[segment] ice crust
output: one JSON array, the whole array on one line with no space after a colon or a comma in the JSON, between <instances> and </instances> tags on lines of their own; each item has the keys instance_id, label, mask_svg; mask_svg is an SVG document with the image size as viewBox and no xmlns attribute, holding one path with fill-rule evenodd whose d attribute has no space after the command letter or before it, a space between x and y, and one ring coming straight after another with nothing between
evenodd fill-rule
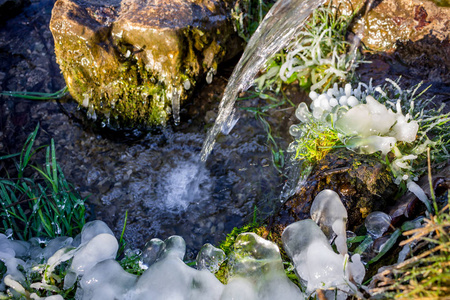
<instances>
[{"instance_id":1,"label":"ice crust","mask_svg":"<svg viewBox=\"0 0 450 300\"><path fill-rule=\"evenodd\" d=\"M356 89L352 89L351 84L346 84L344 88L338 88L337 84L322 94L312 91L309 95L312 101L311 106L311 113L305 103L301 103L296 111L296 116L300 121L305 123L310 122L313 118L325 124L334 127L341 135L341 139L348 148L360 154L370 154L380 151L384 156L393 149L397 142L413 142L416 138L419 127L418 121L412 120L408 114L404 115L402 114L400 103L396 103L396 112L377 101L368 91L376 91L380 88L367 87L365 92L361 91L361 86L365 85L360 83ZM301 138L302 133L297 125L293 125L290 130L291 135L297 138Z\"/></svg>"},{"instance_id":2,"label":"ice crust","mask_svg":"<svg viewBox=\"0 0 450 300\"><path fill-rule=\"evenodd\" d=\"M305 282L307 287L306 292L311 293L319 289L338 288L338 298L346 298L345 292L349 292L353 284L361 284L365 274L365 269L358 254L353 255L350 260L347 253L346 236L346 230L347 212L340 199L339 195L331 190L323 190L316 197L311 206L311 220L303 220L289 225L284 231L282 235L282 241L286 252L293 261L297 275ZM329 240L336 236L334 242L340 254L334 252L329 241Z\"/></svg>"},{"instance_id":3,"label":"ice crust","mask_svg":"<svg viewBox=\"0 0 450 300\"><path fill-rule=\"evenodd\" d=\"M115 259L117 254L118 242L106 224L100 221L86 223L80 236L74 239L63 237L48 241L33 240L29 242L20 242L11 240L0 234L0 258L8 268L0 290L7 287L15 293L26 292L23 287L24 277L18 268L19 265L32 264L33 260L25 261L20 258L28 257L32 253L41 260L48 256L51 251L55 252L48 258L41 283L33 283L34 288L45 288L50 286L49 276L54 269L63 262L72 260L64 282L64 288L69 288L78 281L76 300L144 300L148 299L157 300L173 299L194 300L236 300L307 299L306 295L286 276L279 249L275 244L253 233L243 233L237 237L233 246L233 251L228 258L229 271L228 284L222 284L214 275L223 261L227 259L223 251L207 243L200 251L197 258L197 269L187 266L183 260L186 249L185 240L179 236L172 236L165 240L153 239L147 243L141 255L143 274L138 276L127 273ZM345 299L346 293L355 289L354 285L362 282L365 271L358 254L349 259L345 242L347 213L338 195L330 190L325 190L318 194L312 205L311 213L314 219L299 221L288 226L282 234L282 242L287 253L294 263L295 271L302 282L306 283L307 293L313 293L318 289L339 288L338 298ZM59 295L44 298L40 298L35 294L31 294L31 299L62 299ZM340 253L335 253L330 244L330 238L335 237L335 243ZM334 299L334 292L324 291L330 299ZM329 234L328 238L316 222ZM42 242L48 246L42 249ZM339 245L342 241L345 245Z\"/></svg>"}]
</instances>

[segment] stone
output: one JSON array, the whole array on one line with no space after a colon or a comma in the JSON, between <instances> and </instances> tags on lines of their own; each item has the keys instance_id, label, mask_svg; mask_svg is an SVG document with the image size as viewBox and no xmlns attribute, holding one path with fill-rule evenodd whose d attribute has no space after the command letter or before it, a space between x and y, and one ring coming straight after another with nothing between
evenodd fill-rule
<instances>
[{"instance_id":1,"label":"stone","mask_svg":"<svg viewBox=\"0 0 450 300\"><path fill-rule=\"evenodd\" d=\"M173 0L169 1L151 0L107 0L101 1L79 0L58 0L53 8L50 28L54 37L56 58L71 94L81 106L87 110L88 117L94 120L102 120L106 126L117 127L147 127L155 125L164 125L173 110L175 122L179 120L179 107L193 91L196 83L209 72L216 72L219 63L235 55L240 49L242 44L234 32L230 17L232 0Z\"/></svg>"},{"instance_id":2,"label":"stone","mask_svg":"<svg viewBox=\"0 0 450 300\"><path fill-rule=\"evenodd\" d=\"M447 37L450 27L450 7L438 6L434 1L406 0L379 0L373 1L366 17L363 16L364 9L363 4L368 2L363 0L352 0L340 2L340 9L345 13L351 13L351 7L356 8L362 8L360 16L352 31L355 33L361 31L363 36L362 41L368 48L379 51L384 51L393 50L397 41L405 41L407 40L416 41L431 33L443 40Z\"/></svg>"},{"instance_id":3,"label":"stone","mask_svg":"<svg viewBox=\"0 0 450 300\"><path fill-rule=\"evenodd\" d=\"M382 210L393 203L394 197L397 192L398 187L393 181L392 176L385 165L380 162L379 158L373 156L353 153L345 149L339 149L329 153L320 161L315 165L302 187L284 203L280 211L274 218L274 223L287 225L293 222L309 218L310 211L312 203L317 194L326 188L335 191L341 199L348 214L348 229L354 231L355 227L363 223L363 219L373 211Z\"/></svg>"}]
</instances>

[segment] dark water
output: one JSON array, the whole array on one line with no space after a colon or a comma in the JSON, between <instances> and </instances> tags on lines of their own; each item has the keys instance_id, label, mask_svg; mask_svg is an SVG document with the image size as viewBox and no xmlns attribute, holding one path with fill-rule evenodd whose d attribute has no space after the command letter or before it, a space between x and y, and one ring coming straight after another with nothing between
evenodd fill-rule
<instances>
[{"instance_id":1,"label":"dark water","mask_svg":"<svg viewBox=\"0 0 450 300\"><path fill-rule=\"evenodd\" d=\"M193 256L192 249L200 249L204 243L209 242L217 245L233 227L243 225L252 220L254 213L261 218L277 205L283 179L272 165L270 151L267 145L267 136L260 122L250 113L238 109L239 121L229 136L219 136L218 144L206 163L199 163L199 154L208 128L212 126L227 78L232 69L232 65L222 67L223 72L218 74L211 85L205 85L197 90L195 100L181 109L181 125L175 127L171 121L168 127L150 132L130 131L125 133L107 132L93 128L70 97L58 101L35 101L2 97L0 101L0 153L14 153L20 150L26 138L39 122L41 129L35 145L48 144L52 137L55 141L58 161L67 178L76 185L83 196L89 196L90 217L105 220L118 236L122 229L126 210L128 215L125 237L133 247L140 247L148 240L155 237L164 238L175 234L183 236L189 248L187 256ZM51 92L61 89L65 84L55 61L52 36L48 28L53 1L45 0L32 2L21 14L7 22L0 30L0 86L2 90ZM288 128L294 118L290 119L293 112L292 108L269 117L275 133L280 128ZM242 106L258 105L259 100L248 100L238 104ZM288 141L279 140L280 146L286 147Z\"/></svg>"}]
</instances>

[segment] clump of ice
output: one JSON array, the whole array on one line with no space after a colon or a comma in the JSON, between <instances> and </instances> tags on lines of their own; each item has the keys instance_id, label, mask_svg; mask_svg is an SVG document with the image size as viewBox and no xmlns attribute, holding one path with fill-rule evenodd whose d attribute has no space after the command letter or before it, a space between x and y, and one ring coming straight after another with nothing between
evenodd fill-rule
<instances>
[{"instance_id":1,"label":"clump of ice","mask_svg":"<svg viewBox=\"0 0 450 300\"><path fill-rule=\"evenodd\" d=\"M346 236L346 227L347 213L338 195L334 191L328 190L324 190L317 195L311 206L311 212L312 220L303 220L289 225L284 231L282 235L282 239L285 250L294 263L296 272L300 278L306 282L307 292L311 293L319 289L338 288L338 298L346 299L346 292L350 292L354 288L354 284L361 284L365 274L365 270L360 258L359 254L352 255L351 262L347 253ZM329 239L336 236L335 243L340 254L335 253L330 244ZM325 235L324 231L327 233L328 237Z\"/></svg>"},{"instance_id":2,"label":"clump of ice","mask_svg":"<svg viewBox=\"0 0 450 300\"><path fill-rule=\"evenodd\" d=\"M335 243L340 254L347 254L346 233L347 211L344 206L337 193L329 189L325 189L316 196L312 204L310 212L311 218L318 224L330 241L335 237Z\"/></svg>"},{"instance_id":3,"label":"clump of ice","mask_svg":"<svg viewBox=\"0 0 450 300\"><path fill-rule=\"evenodd\" d=\"M231 275L230 282L225 288L222 300L223 299L304 299L303 293L288 278L285 274L281 257L278 247L273 243L264 239L253 233L243 233L238 236L234 244L234 250L230 259L230 271ZM240 294L242 290L246 294Z\"/></svg>"},{"instance_id":4,"label":"clump of ice","mask_svg":"<svg viewBox=\"0 0 450 300\"><path fill-rule=\"evenodd\" d=\"M333 87L321 94L314 91L310 92L309 96L312 100L310 113L306 104L301 103L296 111L297 118L302 122L310 122L314 119L336 129L341 135L341 141L350 149L362 154L370 154L380 151L384 156L393 149L397 142L414 142L419 128L418 121L412 120L409 114L403 115L399 101L397 103L395 112L390 108L376 100L372 95L375 91L382 92L380 87L374 87L360 83L355 90L348 82L342 89L335 83ZM294 125L291 129L291 134L295 137L300 137L299 127ZM361 89L365 86L365 90Z\"/></svg>"},{"instance_id":5,"label":"clump of ice","mask_svg":"<svg viewBox=\"0 0 450 300\"><path fill-rule=\"evenodd\" d=\"M86 223L79 238L60 238L46 244L50 248L42 250L48 255L51 251L55 251L48 259L45 266L41 266L42 282L33 282L31 288L52 291L59 289L51 283L58 279L52 272L63 262L71 263L64 281L64 289L71 287L77 282L76 300L147 300L183 299L190 300L223 300L240 299L244 300L305 299L305 294L294 284L286 276L278 247L273 243L262 238L253 233L239 234L233 246L234 251L229 258L229 270L228 285L223 285L213 274L226 258L222 251L208 244L201 249L197 258L197 270L183 263L186 247L184 239L179 236L172 236L165 240L153 239L147 243L141 255L140 265L144 274L138 276L127 273L115 259L118 247L117 241L106 224L100 221ZM342 295L354 288L353 284L361 282L364 275L364 268L358 255L352 256L350 263L348 254L339 254L334 252L327 237L313 220L305 220L289 225L282 236L286 251L294 263L296 272L301 280L307 283L307 292L311 293L317 289L338 288ZM34 247L42 242L34 240L34 244L9 240L6 236L0 234L0 259L4 262L8 269L0 289L4 290L7 286L13 295L34 299L42 299L34 293L30 294L24 287L24 276L18 267L29 264L17 256L29 256L30 252L37 253ZM314 218L320 223L339 237L345 234L345 226L346 214L339 205L340 199L331 191L325 191L318 196L313 204ZM60 295L52 295L44 299L62 299Z\"/></svg>"},{"instance_id":6,"label":"clump of ice","mask_svg":"<svg viewBox=\"0 0 450 300\"><path fill-rule=\"evenodd\" d=\"M219 269L221 264L225 261L226 257L224 250L219 249L208 243L201 248L198 254L196 259L196 263L197 269L202 270L206 269L212 273L216 273Z\"/></svg>"},{"instance_id":7,"label":"clump of ice","mask_svg":"<svg viewBox=\"0 0 450 300\"><path fill-rule=\"evenodd\" d=\"M371 213L366 217L365 222L365 226L367 230L367 231L371 236L374 240L380 237L389 229L391 221L391 217L385 213L380 211L376 211Z\"/></svg>"}]
</instances>

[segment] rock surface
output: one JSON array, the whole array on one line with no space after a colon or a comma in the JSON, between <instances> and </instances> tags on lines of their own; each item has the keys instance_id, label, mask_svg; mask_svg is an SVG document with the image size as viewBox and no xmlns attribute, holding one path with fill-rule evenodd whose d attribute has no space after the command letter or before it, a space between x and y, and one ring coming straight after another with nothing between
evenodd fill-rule
<instances>
[{"instance_id":1,"label":"rock surface","mask_svg":"<svg viewBox=\"0 0 450 300\"><path fill-rule=\"evenodd\" d=\"M174 0L170 1L116 0L95 1L81 0L58 0L55 4L50 25L55 42L55 53L70 92L80 105L86 108L89 116L95 120L100 116L105 125L117 125L133 127L164 124L173 109L176 123L178 118L180 102L186 99L201 76L207 73L211 77L220 62L236 54L241 44L234 33L229 17L232 0Z\"/></svg>"},{"instance_id":2,"label":"rock surface","mask_svg":"<svg viewBox=\"0 0 450 300\"><path fill-rule=\"evenodd\" d=\"M369 48L378 51L386 51L391 50L395 47L395 43L399 40L403 41L410 40L414 42L422 38L431 32L441 40L445 39L448 35L450 28L450 7L446 7L435 5L437 1L401 0L374 0L370 9L366 17L361 16L353 30L355 33L362 30L363 37L362 42ZM340 3L341 10L348 13L352 11L351 6L355 9L362 8L364 3L369 2L362 0L351 0ZM360 12L363 15L364 8Z\"/></svg>"},{"instance_id":3,"label":"rock surface","mask_svg":"<svg viewBox=\"0 0 450 300\"><path fill-rule=\"evenodd\" d=\"M325 189L330 189L338 193L348 213L348 221L347 225L350 231L356 226L363 223L363 219L371 212L377 210L381 210L387 205L393 201L398 187L393 183L390 172L387 171L386 166L382 164L378 158L370 155L359 155L344 149L329 153L315 166L303 186L290 198L284 203L275 223L283 224L287 225L295 221L309 218L311 205L316 195L321 191Z\"/></svg>"}]
</instances>

